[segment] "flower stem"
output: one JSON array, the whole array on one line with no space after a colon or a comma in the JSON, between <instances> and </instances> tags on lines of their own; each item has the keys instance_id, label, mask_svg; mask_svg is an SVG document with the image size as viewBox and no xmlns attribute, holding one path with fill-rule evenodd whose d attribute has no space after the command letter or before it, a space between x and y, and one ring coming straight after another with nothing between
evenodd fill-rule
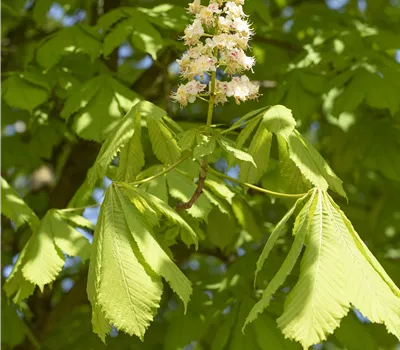
<instances>
[{"instance_id":1,"label":"flower stem","mask_svg":"<svg viewBox=\"0 0 400 350\"><path fill-rule=\"evenodd\" d=\"M210 96L208 109L207 120L207 126L211 126L212 122L214 107L215 98L216 78L216 71L214 72L212 72L210 86Z\"/></svg>"},{"instance_id":2,"label":"flower stem","mask_svg":"<svg viewBox=\"0 0 400 350\"><path fill-rule=\"evenodd\" d=\"M221 173L211 168L208 168L208 171L213 174L221 178L223 178L232 182L234 182L244 187L247 187L262 193L279 197L288 198L300 198L306 195L307 195L307 193L295 194L289 194L271 191L262 188L248 183L244 183L239 180L236 179L227 175Z\"/></svg>"}]
</instances>

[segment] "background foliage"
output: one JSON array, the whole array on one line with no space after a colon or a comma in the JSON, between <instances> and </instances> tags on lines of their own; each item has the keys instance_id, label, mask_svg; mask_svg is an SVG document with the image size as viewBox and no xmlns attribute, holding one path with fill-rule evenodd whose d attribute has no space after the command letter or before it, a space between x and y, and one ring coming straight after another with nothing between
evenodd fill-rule
<instances>
[{"instance_id":1,"label":"background foliage","mask_svg":"<svg viewBox=\"0 0 400 350\"><path fill-rule=\"evenodd\" d=\"M50 286L51 276L42 275L42 290L36 288L32 296L21 303L18 310L2 296L2 348L30 349L38 341L44 349L101 349L106 347L92 331L90 306L86 292L89 254L85 237L91 241L99 213L96 207L86 209L81 217L60 209L76 207L101 201L112 177L133 178L138 173L93 172L86 180L86 174L100 151L101 144L136 101L147 100L161 107L183 130L204 124L207 106L201 101L182 111L168 98L179 79L175 60L185 50L179 37L188 21L185 11L186 1L144 0L34 0L4 0L2 4L2 175L2 196L11 196L20 209L2 215L2 282L9 276L19 254L33 231L43 235L56 226L59 237L48 243L62 273ZM301 132L320 152L343 181L349 201L333 196L363 239L396 284L400 286L400 213L399 209L400 183L400 2L396 0L269 0L248 0L244 6L257 32L252 41L253 53L257 60L253 79L261 83L259 101L216 108L214 123L229 125L249 111L274 104L282 104L291 109ZM266 238L294 201L278 199L248 191L246 195L237 187L212 188L212 181L208 191L222 194L227 203L215 196L201 197L204 202L192 209L192 217L208 217L207 223L186 219L203 239L197 251L180 243L173 225L165 223L156 234L171 240L163 243L193 285L193 293L185 314L179 297L165 284L158 313L144 337L144 342L112 329L106 345L111 349L290 349L300 346L284 339L274 320L282 313L285 296L299 277L299 265L294 269L265 312L241 334L241 328L250 310L283 261L292 243L290 232L281 237L257 280L258 288L253 290L253 273ZM319 349L395 349L398 343L395 337L386 333L384 326L370 323L355 310L344 318L340 327ZM306 190L290 170L283 173L290 178L283 181L280 175L278 148L272 143L268 171L261 179L262 187L295 194ZM173 148L166 151L150 144L152 130L165 138L169 137L167 128L148 125L149 133L142 131L143 155L135 154L138 164L145 157L146 167L176 161ZM167 178L171 197L185 201L193 192L193 185L177 172ZM229 166L223 154L214 151L210 158L216 169L235 177L239 169ZM168 200L165 181L150 183L146 190ZM77 191L85 181L91 182L92 192L84 193ZM210 205L210 198L220 203L217 208ZM32 211L18 200L21 195ZM198 170L186 169L195 178ZM119 159L122 164L127 154L121 153ZM76 226L84 236L74 234ZM75 243L66 245L65 237Z\"/></svg>"}]
</instances>

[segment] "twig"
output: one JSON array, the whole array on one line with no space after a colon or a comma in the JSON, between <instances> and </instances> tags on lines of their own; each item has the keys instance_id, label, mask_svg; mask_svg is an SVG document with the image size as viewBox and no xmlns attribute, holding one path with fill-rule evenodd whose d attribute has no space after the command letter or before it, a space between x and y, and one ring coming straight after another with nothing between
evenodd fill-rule
<instances>
[{"instance_id":1,"label":"twig","mask_svg":"<svg viewBox=\"0 0 400 350\"><path fill-rule=\"evenodd\" d=\"M175 168L192 155L190 154L180 159L176 162L161 172L154 175L141 180L140 180L130 183L130 185L139 185L144 183L149 182L159 177L164 175Z\"/></svg>"},{"instance_id":2,"label":"twig","mask_svg":"<svg viewBox=\"0 0 400 350\"><path fill-rule=\"evenodd\" d=\"M176 208L178 210L186 210L191 208L198 199L203 192L204 184L206 178L208 165L208 162L206 158L204 158L203 161L199 178L198 184L196 190L188 202L183 202L177 203Z\"/></svg>"},{"instance_id":3,"label":"twig","mask_svg":"<svg viewBox=\"0 0 400 350\"><path fill-rule=\"evenodd\" d=\"M245 187L247 187L257 191L263 193L279 197L288 198L300 198L306 195L307 195L307 193L295 194L289 194L271 191L262 188L248 183L244 183L239 180L236 179L227 175L221 173L209 167L208 171L213 174L221 178L223 178L236 183Z\"/></svg>"}]
</instances>

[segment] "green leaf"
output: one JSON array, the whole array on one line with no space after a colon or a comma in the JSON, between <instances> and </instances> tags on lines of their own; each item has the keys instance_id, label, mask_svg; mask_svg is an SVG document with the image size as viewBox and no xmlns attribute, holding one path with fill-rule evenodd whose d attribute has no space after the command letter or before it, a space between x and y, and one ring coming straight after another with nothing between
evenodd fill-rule
<instances>
[{"instance_id":1,"label":"green leaf","mask_svg":"<svg viewBox=\"0 0 400 350\"><path fill-rule=\"evenodd\" d=\"M218 141L223 149L229 154L230 154L235 158L242 161L249 162L255 166L253 167L257 167L252 156L249 154L236 148L231 146L228 142L224 140L218 139Z\"/></svg>"},{"instance_id":2,"label":"green leaf","mask_svg":"<svg viewBox=\"0 0 400 350\"><path fill-rule=\"evenodd\" d=\"M334 162L335 168L339 168L346 172L351 170L355 163L361 163L366 169L370 169L381 172L385 176L390 179L400 181L400 129L398 124L392 120L387 118L376 118L368 116L364 116L360 122L355 123L349 130L349 132L345 134L337 132L332 141L336 146L334 157Z\"/></svg>"},{"instance_id":3,"label":"green leaf","mask_svg":"<svg viewBox=\"0 0 400 350\"><path fill-rule=\"evenodd\" d=\"M187 278L169 257L161 247L152 234L140 218L139 214L127 200L127 199L122 193L118 193L118 196L121 202L126 221L131 232L137 244L139 249L148 265L152 268L153 271L167 280L174 292L180 297L184 304L185 310L186 310L192 291L191 283ZM130 197L129 191L124 192Z\"/></svg>"},{"instance_id":4,"label":"green leaf","mask_svg":"<svg viewBox=\"0 0 400 350\"><path fill-rule=\"evenodd\" d=\"M105 220L104 216L99 215L95 233L92 245L88 275L87 290L88 299L92 308L92 322L93 332L97 334L105 344L106 335L110 332L111 328L109 322L106 318L98 297L99 296L100 284L103 278L103 266L102 268L103 260L103 251L104 237L99 233L104 231Z\"/></svg>"},{"instance_id":5,"label":"green leaf","mask_svg":"<svg viewBox=\"0 0 400 350\"><path fill-rule=\"evenodd\" d=\"M172 197L177 199L183 202L188 202L192 196L195 192L197 187L189 178L182 174L176 171L172 171L167 174L167 183L169 188L169 192ZM201 195L191 208L186 211L195 218L206 220L208 215L212 209L212 206L209 200L205 196Z\"/></svg>"},{"instance_id":6,"label":"green leaf","mask_svg":"<svg viewBox=\"0 0 400 350\"><path fill-rule=\"evenodd\" d=\"M22 300L27 298L34 292L35 286L34 284L25 279L22 273L22 267L24 263L25 254L27 250L25 246L20 253L11 273L7 279L4 285L4 290L6 293L7 297L11 298L13 295L13 302L16 304L20 304Z\"/></svg>"},{"instance_id":7,"label":"green leaf","mask_svg":"<svg viewBox=\"0 0 400 350\"><path fill-rule=\"evenodd\" d=\"M315 190L312 195L299 214L296 219L293 231L293 235L295 236L293 244L282 265L267 287L263 292L261 300L256 303L250 312L246 319L243 329L244 330L247 325L255 320L268 306L273 295L281 285L285 282L286 278L292 270L302 250L305 238L308 232L308 228L310 223L310 216L312 216L316 206L316 200L317 198ZM264 251L262 255L265 255Z\"/></svg>"},{"instance_id":8,"label":"green leaf","mask_svg":"<svg viewBox=\"0 0 400 350\"><path fill-rule=\"evenodd\" d=\"M2 176L1 181L1 212L10 219L12 220L16 228L19 227L25 223L29 223L33 228L38 227L40 223L39 219L29 206L22 200L16 190L9 185L6 180Z\"/></svg>"},{"instance_id":9,"label":"green leaf","mask_svg":"<svg viewBox=\"0 0 400 350\"><path fill-rule=\"evenodd\" d=\"M144 17L144 16L135 10L132 10L132 17L121 22L116 25L105 38L104 43L104 54L107 56L129 36L132 43L138 49L151 55L153 59L156 59L158 51L163 47L163 40L160 34Z\"/></svg>"},{"instance_id":10,"label":"green leaf","mask_svg":"<svg viewBox=\"0 0 400 350\"><path fill-rule=\"evenodd\" d=\"M79 92L72 93L68 99L66 100L63 108L61 112L61 118L68 119L72 115L81 109L86 107L93 98L97 93L101 87L101 80L97 77L98 78L91 79L80 87Z\"/></svg>"},{"instance_id":11,"label":"green leaf","mask_svg":"<svg viewBox=\"0 0 400 350\"><path fill-rule=\"evenodd\" d=\"M218 209L214 208L209 215L208 219L207 230L207 236L209 241L215 246L223 250L233 243L237 232L235 223L228 215L223 213Z\"/></svg>"},{"instance_id":12,"label":"green leaf","mask_svg":"<svg viewBox=\"0 0 400 350\"><path fill-rule=\"evenodd\" d=\"M58 31L53 35L47 38L37 51L36 58L38 63L43 67L48 69L57 64L63 56L73 53L85 53L90 57L92 61L100 55L101 47L101 42L98 34L95 29L85 25L79 24L68 28L64 28Z\"/></svg>"},{"instance_id":13,"label":"green leaf","mask_svg":"<svg viewBox=\"0 0 400 350\"><path fill-rule=\"evenodd\" d=\"M17 312L12 305L8 304L5 296L2 293L1 298L1 308L3 321L1 324L2 339L0 343L8 345L12 347L15 347L23 342L25 337L25 330L23 320L19 318Z\"/></svg>"},{"instance_id":14,"label":"green leaf","mask_svg":"<svg viewBox=\"0 0 400 350\"><path fill-rule=\"evenodd\" d=\"M174 6L170 4L162 4L155 7L151 9L145 8L138 8L138 12L139 11L147 16L148 20L152 22L153 24L162 28L172 29L178 32L183 32L184 28L189 22L189 20L185 10L179 6Z\"/></svg>"},{"instance_id":15,"label":"green leaf","mask_svg":"<svg viewBox=\"0 0 400 350\"><path fill-rule=\"evenodd\" d=\"M143 149L141 141L141 117L139 113L135 119L134 126L134 134L128 142L122 149L119 154L119 163L117 172L116 177L117 181L129 182L133 182L138 174L141 170L145 164L145 158Z\"/></svg>"},{"instance_id":16,"label":"green leaf","mask_svg":"<svg viewBox=\"0 0 400 350\"><path fill-rule=\"evenodd\" d=\"M69 222L69 224L79 227L87 228L88 229L93 230L95 229L95 225L93 225L93 223L87 219L79 215L78 215L71 211L67 209L68 210L57 210L57 213L65 220Z\"/></svg>"},{"instance_id":17,"label":"green leaf","mask_svg":"<svg viewBox=\"0 0 400 350\"><path fill-rule=\"evenodd\" d=\"M258 116L249 121L239 134L235 142L236 148L240 149L244 149L243 148L246 142L252 133L260 122L262 116ZM228 154L228 164L230 165L234 163L235 159L235 158L232 154Z\"/></svg>"},{"instance_id":18,"label":"green leaf","mask_svg":"<svg viewBox=\"0 0 400 350\"><path fill-rule=\"evenodd\" d=\"M289 220L296 209L304 200L308 195L308 194L297 200L296 202L289 210L281 220L275 227L268 239L258 260L257 261L257 267L255 273L254 283L256 283L258 273L261 271L264 265L265 261L268 257L270 252L274 246L277 240L285 231L287 221Z\"/></svg>"},{"instance_id":19,"label":"green leaf","mask_svg":"<svg viewBox=\"0 0 400 350\"><path fill-rule=\"evenodd\" d=\"M54 241L57 247L65 253L70 256L79 256L83 260L87 260L90 256L91 246L88 240L81 234L75 229L66 222L61 215L62 211L53 211L51 219L51 224L53 233ZM68 220L88 225L88 224L84 218L77 216L70 216Z\"/></svg>"},{"instance_id":20,"label":"green leaf","mask_svg":"<svg viewBox=\"0 0 400 350\"><path fill-rule=\"evenodd\" d=\"M254 214L254 212L250 206L243 200L236 196L232 202L232 209L234 213L236 218L238 221L240 226L246 231L256 240L262 239L262 232Z\"/></svg>"},{"instance_id":21,"label":"green leaf","mask_svg":"<svg viewBox=\"0 0 400 350\"><path fill-rule=\"evenodd\" d=\"M211 350L218 350L225 349L226 344L227 345L231 335L231 331L234 325L235 319L235 315L231 315L236 311L232 311L222 323L223 324L218 324L218 327L216 331L216 334L211 344Z\"/></svg>"},{"instance_id":22,"label":"green leaf","mask_svg":"<svg viewBox=\"0 0 400 350\"><path fill-rule=\"evenodd\" d=\"M151 141L153 150L158 159L165 164L171 164L175 162L179 159L180 155L180 149L173 135L161 119L155 120L152 118L148 118L147 122L147 126L149 131L150 141Z\"/></svg>"},{"instance_id":23,"label":"green leaf","mask_svg":"<svg viewBox=\"0 0 400 350\"><path fill-rule=\"evenodd\" d=\"M400 292L394 283L361 241L351 224L331 198L325 191L317 190L318 199L315 210L310 216L310 222L305 243L307 248L302 260L301 269L299 280L287 298L283 315L278 320L278 325L286 336L302 343L305 348L322 341L338 326L342 318L347 312L351 304L355 306L360 312L372 322L385 324L388 332L400 338ZM304 300L300 304L297 300Z\"/></svg>"},{"instance_id":24,"label":"green leaf","mask_svg":"<svg viewBox=\"0 0 400 350\"><path fill-rule=\"evenodd\" d=\"M190 129L186 131L179 136L178 144L182 151L191 149L196 140L196 135L198 132L197 128L193 128L195 129Z\"/></svg>"},{"instance_id":25,"label":"green leaf","mask_svg":"<svg viewBox=\"0 0 400 350\"><path fill-rule=\"evenodd\" d=\"M209 177L206 178L205 183L206 187L210 189L213 193L219 196L225 200L231 205L232 204L232 200L235 195L235 193L231 191L229 187L223 182L217 181L214 180Z\"/></svg>"},{"instance_id":26,"label":"green leaf","mask_svg":"<svg viewBox=\"0 0 400 350\"><path fill-rule=\"evenodd\" d=\"M228 130L235 129L240 126L244 124L248 119L254 117L254 119L260 119L262 114L268 107L262 107L262 108L252 111L248 113L235 122ZM253 123L253 120L249 122L249 125L252 121Z\"/></svg>"},{"instance_id":27,"label":"green leaf","mask_svg":"<svg viewBox=\"0 0 400 350\"><path fill-rule=\"evenodd\" d=\"M47 14L50 9L51 5L53 4L52 0L37 0L34 5L32 13L32 16L35 21L39 26L44 27L46 26L47 20Z\"/></svg>"},{"instance_id":28,"label":"green leaf","mask_svg":"<svg viewBox=\"0 0 400 350\"><path fill-rule=\"evenodd\" d=\"M306 348L322 341L339 326L341 320L348 312L350 304L346 297L345 286L347 276L345 272L348 268L342 258L342 248L335 231L335 224L332 220L324 204L324 194L321 190L317 190L316 197L316 206L314 212L309 214L309 223L305 242L306 248L305 253L302 259L299 280L286 299L284 313L278 320L278 325L282 330L285 336L298 341ZM298 300L304 300L300 304Z\"/></svg>"},{"instance_id":29,"label":"green leaf","mask_svg":"<svg viewBox=\"0 0 400 350\"><path fill-rule=\"evenodd\" d=\"M266 129L262 123L260 125L252 140L247 152L253 157L256 167L250 163L246 162L241 162L240 167L240 181L247 183L257 183L266 170L268 165L270 155L270 151L272 139L272 134Z\"/></svg>"},{"instance_id":30,"label":"green leaf","mask_svg":"<svg viewBox=\"0 0 400 350\"><path fill-rule=\"evenodd\" d=\"M378 72L372 72L363 68L357 68L354 72L350 81L335 102L334 110L336 114L340 114L342 112L351 112L363 102L364 98L367 104L374 108L383 109L388 108L393 116L399 109L399 102L397 98L396 90L398 89L398 81L392 81L390 76L395 75L398 71L394 71L394 74L389 69L385 68L379 75Z\"/></svg>"},{"instance_id":31,"label":"green leaf","mask_svg":"<svg viewBox=\"0 0 400 350\"><path fill-rule=\"evenodd\" d=\"M347 279L344 287L350 302L366 317L372 322L377 323L384 323L389 333L393 334L400 340L400 290L390 278L362 241L354 229L351 223L329 195L325 192L324 197L326 209L329 214L329 218L335 225L335 229L338 239L342 245L342 258L346 267Z\"/></svg>"},{"instance_id":32,"label":"green leaf","mask_svg":"<svg viewBox=\"0 0 400 350\"><path fill-rule=\"evenodd\" d=\"M197 145L194 149L193 154L193 159L198 159L211 154L214 152L216 145L216 141L215 137L205 136L207 135L198 135Z\"/></svg>"},{"instance_id":33,"label":"green leaf","mask_svg":"<svg viewBox=\"0 0 400 350\"><path fill-rule=\"evenodd\" d=\"M129 13L124 10L127 8L122 7L118 7L102 15L98 20L96 24L96 28L106 30L122 19L128 17L129 17Z\"/></svg>"},{"instance_id":34,"label":"green leaf","mask_svg":"<svg viewBox=\"0 0 400 350\"><path fill-rule=\"evenodd\" d=\"M94 311L92 322L95 330L103 340L107 331L106 320L120 330L124 331L130 335L136 335L142 339L147 328L154 317L160 301L162 292L162 284L157 275L152 272L145 262L125 221L122 204L118 198L117 186L111 185L107 190L104 202L101 207L99 222L96 227L94 247L90 263L91 272L88 281L88 293Z\"/></svg>"},{"instance_id":35,"label":"green leaf","mask_svg":"<svg viewBox=\"0 0 400 350\"><path fill-rule=\"evenodd\" d=\"M115 129L107 138L103 144L97 157L94 165L90 170L88 176L89 184L93 184L96 180L105 176L110 163L120 150L122 148L126 145L134 134L135 130L136 121L139 116L146 117L154 110L157 112L159 108L147 101L142 101L133 106L125 116L121 120L115 128Z\"/></svg>"},{"instance_id":36,"label":"green leaf","mask_svg":"<svg viewBox=\"0 0 400 350\"><path fill-rule=\"evenodd\" d=\"M290 157L306 178L313 184L323 190L327 190L329 187L342 196L346 197L342 184L342 182L336 175L315 148L310 144L295 130L291 134L284 136L288 144Z\"/></svg>"},{"instance_id":37,"label":"green leaf","mask_svg":"<svg viewBox=\"0 0 400 350\"><path fill-rule=\"evenodd\" d=\"M111 75L106 74L102 74L86 82L81 88L70 95L60 115L64 118L68 118L74 113L73 129L79 136L85 139L101 142L112 132L116 129L125 112L128 112L132 106L139 102L139 96L124 85L115 80Z\"/></svg>"},{"instance_id":38,"label":"green leaf","mask_svg":"<svg viewBox=\"0 0 400 350\"><path fill-rule=\"evenodd\" d=\"M34 231L21 252L17 262L14 267L13 271L7 280L5 288L8 296L16 293L14 300L17 304L23 299L29 296L33 291L34 285L38 285L42 292L45 285L55 280L62 269L65 261L62 251L71 256L79 256L84 260L89 257L90 245L87 239L67 223L57 210L49 210Z\"/></svg>"},{"instance_id":39,"label":"green leaf","mask_svg":"<svg viewBox=\"0 0 400 350\"><path fill-rule=\"evenodd\" d=\"M261 116L259 116L254 118L246 124L246 126L242 129L237 138L235 143L237 148L241 150L252 133L256 128L260 122L261 118Z\"/></svg>"},{"instance_id":40,"label":"green leaf","mask_svg":"<svg viewBox=\"0 0 400 350\"><path fill-rule=\"evenodd\" d=\"M145 191L161 200L166 203L168 203L168 189L165 176L161 176L163 177L159 177L144 185L143 187Z\"/></svg>"},{"instance_id":41,"label":"green leaf","mask_svg":"<svg viewBox=\"0 0 400 350\"><path fill-rule=\"evenodd\" d=\"M241 301L237 316L235 325L233 329L231 343L229 348L230 350L253 349L257 349L257 339L254 328L252 327L249 328L247 334L244 334L241 330L243 324L250 309L252 304L252 300L246 295Z\"/></svg>"},{"instance_id":42,"label":"green leaf","mask_svg":"<svg viewBox=\"0 0 400 350\"><path fill-rule=\"evenodd\" d=\"M50 88L45 80L40 76L35 76L35 80L29 78L34 73L23 73L19 74L12 74L3 84L2 96L7 104L11 107L23 109L32 113L35 108L42 104L48 99L50 92Z\"/></svg>"},{"instance_id":43,"label":"green leaf","mask_svg":"<svg viewBox=\"0 0 400 350\"><path fill-rule=\"evenodd\" d=\"M253 326L255 330L256 337L259 347L263 350L275 349L284 350L299 349L299 345L284 338L282 334L276 326L276 321L271 317L267 314L263 314L255 321Z\"/></svg>"},{"instance_id":44,"label":"green leaf","mask_svg":"<svg viewBox=\"0 0 400 350\"><path fill-rule=\"evenodd\" d=\"M270 107L264 114L263 117L262 122L266 128L268 130L273 133L288 137L293 130L294 130L296 126L296 122L292 115L292 111L284 106L280 105Z\"/></svg>"},{"instance_id":45,"label":"green leaf","mask_svg":"<svg viewBox=\"0 0 400 350\"><path fill-rule=\"evenodd\" d=\"M299 193L306 192L312 187L310 183L302 174L300 170L293 161L290 157L288 146L283 136L277 135L278 146L279 150L279 172L283 190L283 192L290 193Z\"/></svg>"},{"instance_id":46,"label":"green leaf","mask_svg":"<svg viewBox=\"0 0 400 350\"><path fill-rule=\"evenodd\" d=\"M22 268L23 277L27 279L30 282L39 286L42 292L45 285L55 280L58 275L62 270L65 260L64 256L60 250L55 244L53 237L53 212L49 210L41 221L40 227L33 234L24 248L26 251L24 258L24 265Z\"/></svg>"},{"instance_id":47,"label":"green leaf","mask_svg":"<svg viewBox=\"0 0 400 350\"><path fill-rule=\"evenodd\" d=\"M186 221L164 201L157 197L149 193L141 192L141 196L143 196L147 201L147 202L151 204L155 210L164 215L175 225L179 226L181 229L181 233L182 239L189 247L191 244L195 244L197 250L198 244L198 238L196 234Z\"/></svg>"},{"instance_id":48,"label":"green leaf","mask_svg":"<svg viewBox=\"0 0 400 350\"><path fill-rule=\"evenodd\" d=\"M337 329L334 334L336 339L347 349L362 350L374 350L379 349L379 341L370 333L368 328L372 325L367 325L360 322L360 321L354 313L355 312L350 312L341 322L340 328Z\"/></svg>"}]
</instances>

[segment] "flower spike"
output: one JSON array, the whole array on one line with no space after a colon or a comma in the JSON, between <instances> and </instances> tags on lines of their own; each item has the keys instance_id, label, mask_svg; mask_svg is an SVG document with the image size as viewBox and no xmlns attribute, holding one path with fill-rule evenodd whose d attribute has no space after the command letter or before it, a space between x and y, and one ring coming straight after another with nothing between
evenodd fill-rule
<instances>
[{"instance_id":1,"label":"flower spike","mask_svg":"<svg viewBox=\"0 0 400 350\"><path fill-rule=\"evenodd\" d=\"M188 49L178 61L182 77L190 82L179 86L177 91L171 97L183 107L194 102L199 95L204 96L211 93L205 89L207 85L199 82L198 77L203 79L205 73L209 74L217 71L218 68L225 73L224 77L228 81L216 80L215 99L215 104L223 104L228 101L227 97L233 97L237 104L258 97L259 86L252 83L247 76L241 75L244 71L251 70L255 63L255 59L244 52L249 48L248 43L253 33L242 7L244 0L235 0L231 1L221 0L211 0L207 6L201 5L201 0L194 0L188 7L188 12L194 16L193 22L185 28L183 40Z\"/></svg>"}]
</instances>

